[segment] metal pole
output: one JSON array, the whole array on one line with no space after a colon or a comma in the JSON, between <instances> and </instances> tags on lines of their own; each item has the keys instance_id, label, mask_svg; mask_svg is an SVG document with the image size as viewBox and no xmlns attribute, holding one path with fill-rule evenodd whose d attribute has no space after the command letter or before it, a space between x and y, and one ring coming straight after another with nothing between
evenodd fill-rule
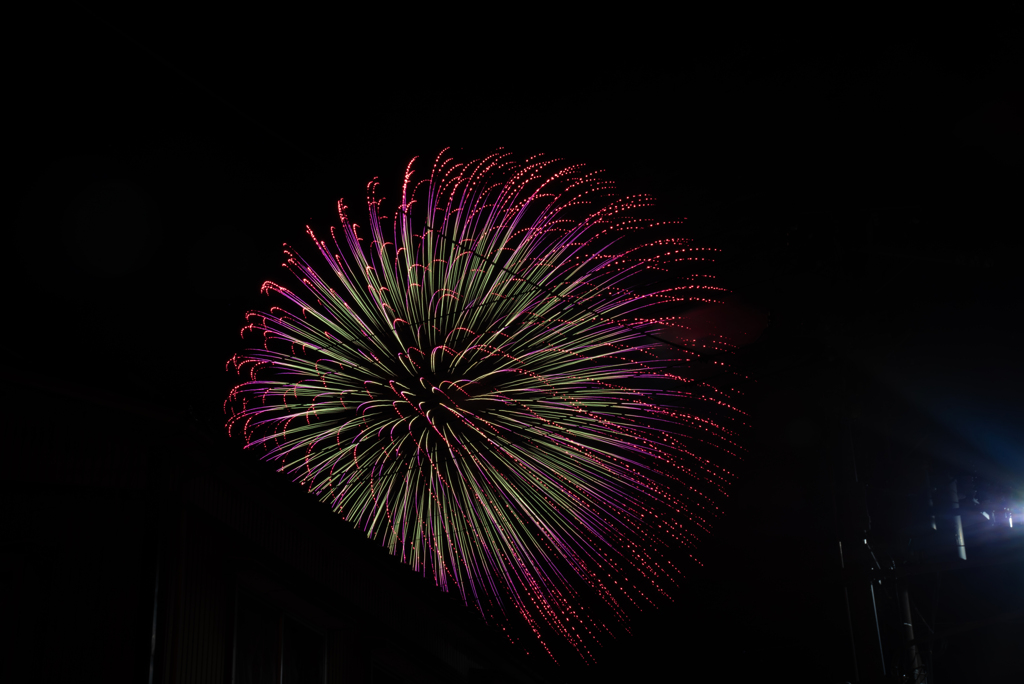
<instances>
[{"instance_id":1,"label":"metal pole","mask_svg":"<svg viewBox=\"0 0 1024 684\"><path fill-rule=\"evenodd\" d=\"M959 499L957 489L957 482L956 478L951 478L949 485L949 490L951 498L952 507L954 511L953 519L955 540L958 555L960 559L966 560L966 554L962 524L961 516L958 512L959 506Z\"/></svg>"},{"instance_id":2,"label":"metal pole","mask_svg":"<svg viewBox=\"0 0 1024 684\"><path fill-rule=\"evenodd\" d=\"M901 602L902 606L904 630L905 636L909 645L909 661L911 665L911 669L912 681L916 683L925 681L922 677L923 673L923 664L914 642L914 632L908 592L905 588L901 591Z\"/></svg>"},{"instance_id":3,"label":"metal pole","mask_svg":"<svg viewBox=\"0 0 1024 684\"><path fill-rule=\"evenodd\" d=\"M884 678L886 675L885 660L881 634L877 611L877 606L874 588L874 580L872 580L870 586L870 590L875 621L876 628L876 632L878 636L879 650L881 658L882 672Z\"/></svg>"},{"instance_id":4,"label":"metal pole","mask_svg":"<svg viewBox=\"0 0 1024 684\"><path fill-rule=\"evenodd\" d=\"M932 604L931 627L934 636L934 631L937 626L936 622L939 593L941 586L941 572L936 572L936 582L934 592L934 596ZM928 659L928 672L930 677L934 680L933 674L935 670L934 662L935 648L935 642L929 644Z\"/></svg>"},{"instance_id":5,"label":"metal pole","mask_svg":"<svg viewBox=\"0 0 1024 684\"><path fill-rule=\"evenodd\" d=\"M851 651L854 673L854 681L860 681L854 632L847 584L844 580L843 587L845 604L850 640ZM839 541L839 550L841 570L845 572L845 565L841 541Z\"/></svg>"},{"instance_id":6,"label":"metal pole","mask_svg":"<svg viewBox=\"0 0 1024 684\"><path fill-rule=\"evenodd\" d=\"M158 612L160 583L160 568L162 560L162 544L158 541L156 568L153 591L153 596L152 617L148 683L153 684L155 673L155 661L157 641Z\"/></svg>"},{"instance_id":7,"label":"metal pole","mask_svg":"<svg viewBox=\"0 0 1024 684\"><path fill-rule=\"evenodd\" d=\"M925 476L928 506L930 517L930 524L933 531L937 529L934 507L932 486L931 488L930 481L929 470L927 464L925 466Z\"/></svg>"}]
</instances>

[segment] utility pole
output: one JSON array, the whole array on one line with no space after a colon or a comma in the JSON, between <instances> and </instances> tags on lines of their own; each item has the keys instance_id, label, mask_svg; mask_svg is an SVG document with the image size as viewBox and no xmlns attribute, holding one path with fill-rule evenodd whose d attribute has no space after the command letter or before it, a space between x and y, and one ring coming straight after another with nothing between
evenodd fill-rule
<instances>
[{"instance_id":1,"label":"utility pole","mask_svg":"<svg viewBox=\"0 0 1024 684\"><path fill-rule=\"evenodd\" d=\"M926 680L922 678L924 671L924 667L923 662L917 648L915 641L912 616L908 592L905 586L900 593L900 598L903 618L904 632L905 638L908 645L908 653L911 671L912 682L926 684Z\"/></svg>"},{"instance_id":2,"label":"utility pole","mask_svg":"<svg viewBox=\"0 0 1024 684\"><path fill-rule=\"evenodd\" d=\"M840 552L840 570L843 574L843 602L845 606L850 642L850 650L853 680L857 682L875 681L885 677L886 669L882 630L876 585L885 571L875 556L868 541L871 531L871 520L867 505L864 481L859 470L853 440L851 415L843 410L839 417L841 423L836 453L838 464L835 481L839 495L837 529Z\"/></svg>"},{"instance_id":3,"label":"utility pole","mask_svg":"<svg viewBox=\"0 0 1024 684\"><path fill-rule=\"evenodd\" d=\"M954 536L958 557L963 560L966 560L966 553L961 516L959 512L959 499L957 487L957 478L951 477L949 484L949 491L951 498L951 502L954 513L953 514Z\"/></svg>"}]
</instances>

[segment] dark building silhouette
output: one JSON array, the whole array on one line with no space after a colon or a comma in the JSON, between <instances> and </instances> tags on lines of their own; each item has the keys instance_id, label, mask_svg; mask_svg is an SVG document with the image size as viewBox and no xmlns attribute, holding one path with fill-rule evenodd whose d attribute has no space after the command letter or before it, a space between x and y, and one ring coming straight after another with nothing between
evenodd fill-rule
<instances>
[{"instance_id":1,"label":"dark building silhouette","mask_svg":"<svg viewBox=\"0 0 1024 684\"><path fill-rule=\"evenodd\" d=\"M17 394L24 406L61 406L59 426L47 410L23 412L8 452L25 455L8 466L4 483L3 514L6 537L4 572L5 619L12 632L6 642L5 681L57 683L87 674L90 682L208 682L316 684L348 682L542 682L472 611L419 577L298 488L260 464L230 459L230 452L188 418L110 396L105 391L37 377L20 379Z\"/></svg>"}]
</instances>

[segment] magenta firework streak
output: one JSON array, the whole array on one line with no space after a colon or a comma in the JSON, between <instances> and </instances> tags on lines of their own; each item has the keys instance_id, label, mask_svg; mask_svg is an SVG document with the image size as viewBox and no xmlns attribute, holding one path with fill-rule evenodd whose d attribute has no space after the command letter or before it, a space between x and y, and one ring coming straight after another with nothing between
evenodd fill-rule
<instances>
[{"instance_id":1,"label":"magenta firework streak","mask_svg":"<svg viewBox=\"0 0 1024 684\"><path fill-rule=\"evenodd\" d=\"M632 611L668 598L700 536L708 531L733 475L722 465L737 454L731 424L739 416L726 392L692 378L693 353L668 341L683 303L714 300L722 293L693 271L708 255L679 238L652 239L652 231L664 229L638 216L648 197L616 197L611 184L592 171L536 157L520 163L502 152L464 165L439 155L428 179L415 182L410 163L396 208L386 216L375 182L368 187L368 223L357 226L339 201L340 223L325 241L308 231L319 253L317 268L286 245L286 265L298 282L294 290L268 281L262 289L281 303L268 311L250 313L244 332L260 332L263 345L235 356L230 363L250 377L230 392L228 429L241 428L247 441L336 511L446 591L454 590L510 635L519 616L551 656L559 635L589 662L594 645L626 623Z\"/></svg>"}]
</instances>

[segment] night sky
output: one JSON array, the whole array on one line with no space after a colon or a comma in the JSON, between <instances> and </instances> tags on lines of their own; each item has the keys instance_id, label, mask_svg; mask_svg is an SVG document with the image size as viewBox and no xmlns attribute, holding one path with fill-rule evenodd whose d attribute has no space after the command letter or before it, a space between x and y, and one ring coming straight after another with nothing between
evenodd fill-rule
<instances>
[{"instance_id":1,"label":"night sky","mask_svg":"<svg viewBox=\"0 0 1024 684\"><path fill-rule=\"evenodd\" d=\"M856 28L824 18L819 31L734 29L720 21L664 15L582 22L533 14L457 26L430 17L252 19L67 17L25 26L8 61L5 158L9 169L4 343L9 373L71 384L198 422L213 435L223 430L222 402L234 378L224 371L247 310L264 306L260 284L282 276L280 245L306 246L305 225L330 226L339 196L358 210L371 177L395 189L412 155L428 163L446 146L469 158L503 147L519 155L542 153L604 169L623 191L653 193L658 217L686 219L686 234L722 252L713 272L735 294L728 307L695 313L746 343L734 362L752 380L744 386L751 423L746 460L717 532L703 550L704 570L691 576L673 607L637 618L636 635L609 647L595 681L647 675L785 673L790 680L839 681L832 665L846 656L828 573L834 539L828 455L834 430L825 407L844 402L862 426L863 449L918 449L1024 495L1024 365L1021 361L1021 222L1023 15L934 25L893 18ZM999 640L950 644L941 681L966 681L967 673L998 674L1024 635L1020 621L1003 625ZM950 593L949 606L997 601L1024 606L1024 579L1009 575L980 594ZM884 462L874 460L878 482L886 479Z\"/></svg>"}]
</instances>

